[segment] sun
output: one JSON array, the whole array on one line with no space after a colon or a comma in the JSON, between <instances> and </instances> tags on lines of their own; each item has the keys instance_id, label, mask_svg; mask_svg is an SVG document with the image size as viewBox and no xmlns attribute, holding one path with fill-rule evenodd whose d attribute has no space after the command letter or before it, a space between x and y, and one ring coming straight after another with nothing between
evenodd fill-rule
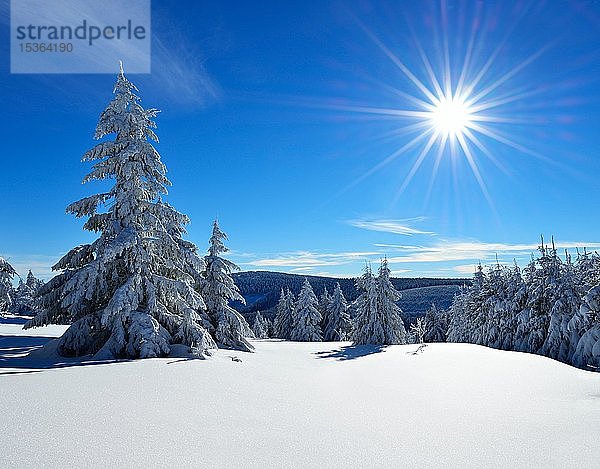
<instances>
[{"instance_id":1,"label":"sun","mask_svg":"<svg viewBox=\"0 0 600 469\"><path fill-rule=\"evenodd\" d=\"M392 92L394 101L388 106L378 106L343 104L336 103L330 106L334 109L367 114L397 121L397 128L385 134L385 138L397 136L404 140L387 156L353 181L347 188L354 186L397 159L409 155L413 161L392 202L396 202L428 158L433 158L430 180L424 199L428 200L443 159L447 157L451 160L453 175L456 180L458 158L462 156L492 209L494 204L480 167L481 157L485 158L503 172L507 172L505 165L488 146L500 144L547 162L546 158L513 138L511 134L511 124L530 123L512 112L512 105L538 93L534 87L524 86L516 87L509 82L513 77L543 54L548 46L543 47L501 73L495 67L496 60L503 50L505 42L500 42L483 63L476 61L479 28L473 27L465 40L466 48L458 51L458 60L451 59L450 41L446 31L442 28L441 41L441 57L429 57L415 36L414 45L423 65L411 69L367 27L360 23L360 27L379 49L396 67L407 80L406 88L379 82L384 89Z\"/></svg>"},{"instance_id":2,"label":"sun","mask_svg":"<svg viewBox=\"0 0 600 469\"><path fill-rule=\"evenodd\" d=\"M472 110L462 97L449 95L449 97L443 96L435 103L429 117L431 128L441 136L447 138L455 138L462 137L471 122L472 114Z\"/></svg>"}]
</instances>

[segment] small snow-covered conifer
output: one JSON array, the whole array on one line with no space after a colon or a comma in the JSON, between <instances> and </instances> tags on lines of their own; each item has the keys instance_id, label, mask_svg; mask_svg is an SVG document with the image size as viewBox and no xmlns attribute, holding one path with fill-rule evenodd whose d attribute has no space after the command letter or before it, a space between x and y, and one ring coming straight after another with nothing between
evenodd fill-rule
<instances>
[{"instance_id":1,"label":"small snow-covered conifer","mask_svg":"<svg viewBox=\"0 0 600 469\"><path fill-rule=\"evenodd\" d=\"M572 357L572 363L576 366L583 368L600 370L600 284L588 290L590 291L584 296L583 301L580 307L580 316L583 317L588 325L587 330L583 333L576 346L576 349Z\"/></svg>"},{"instance_id":2,"label":"small snow-covered conifer","mask_svg":"<svg viewBox=\"0 0 600 469\"><path fill-rule=\"evenodd\" d=\"M10 310L13 314L21 315L34 312L35 308L35 298L39 289L43 283L34 276L30 269L27 278L25 282L21 279L14 295L14 300Z\"/></svg>"},{"instance_id":3,"label":"small snow-covered conifer","mask_svg":"<svg viewBox=\"0 0 600 469\"><path fill-rule=\"evenodd\" d=\"M206 268L202 285L201 291L212 326L217 344L222 347L245 351L252 351L253 347L245 338L254 336L242 315L229 305L230 301L237 300L245 304L244 300L232 278L231 273L239 268L232 262L221 257L221 254L229 250L224 246L223 241L227 239L227 235L221 231L217 219L213 224L213 229L209 244L208 254L205 258Z\"/></svg>"},{"instance_id":4,"label":"small snow-covered conifer","mask_svg":"<svg viewBox=\"0 0 600 469\"><path fill-rule=\"evenodd\" d=\"M294 318L295 322L291 334L291 340L298 341L313 342L322 340L321 322L322 318L318 308L319 303L310 284L306 278L298 297Z\"/></svg>"},{"instance_id":5,"label":"small snow-covered conifer","mask_svg":"<svg viewBox=\"0 0 600 469\"><path fill-rule=\"evenodd\" d=\"M352 327L350 317L348 313L348 305L338 282L336 286L327 308L327 314L323 331L323 341L342 341L347 339Z\"/></svg>"},{"instance_id":6,"label":"small snow-covered conifer","mask_svg":"<svg viewBox=\"0 0 600 469\"><path fill-rule=\"evenodd\" d=\"M96 140L114 134L114 140L105 140L84 154L83 160L95 163L83 182L113 180L114 184L105 192L85 198L68 206L66 211L78 217L87 217L84 229L100 234L94 242L73 248L52 268L61 272L39 290L39 313L24 327L34 327L54 323L73 323L60 339L57 350L61 355L72 356L91 355L114 358L141 358L167 356L173 344L189 345L199 358L216 346L206 327L210 323L203 312L204 302L194 287L202 281L201 274L204 264L193 244L181 238L189 219L161 200L160 195L167 193L166 187L171 184L166 176L166 168L151 141L157 142L155 118L160 111L141 107L136 87L125 77L121 66L113 92L113 99L101 115L95 133Z\"/></svg>"},{"instance_id":7,"label":"small snow-covered conifer","mask_svg":"<svg viewBox=\"0 0 600 469\"><path fill-rule=\"evenodd\" d=\"M322 320L321 328L324 329L327 318L327 310L331 297L326 287L325 286L323 293L319 299L319 305L318 307L321 314Z\"/></svg>"},{"instance_id":8,"label":"small snow-covered conifer","mask_svg":"<svg viewBox=\"0 0 600 469\"><path fill-rule=\"evenodd\" d=\"M368 265L363 275L357 282L357 288L361 293L356 301L357 314L352 335L354 343L358 345L363 344L389 345L406 343L406 331L400 315L401 311L397 303L400 298L400 294L393 286L390 279L390 272L386 258L381 263L378 277L374 278Z\"/></svg>"},{"instance_id":9,"label":"small snow-covered conifer","mask_svg":"<svg viewBox=\"0 0 600 469\"><path fill-rule=\"evenodd\" d=\"M261 315L260 311L258 311L255 317L253 326L252 328L255 338L260 339L264 339L269 337L268 331L269 327L268 321Z\"/></svg>"},{"instance_id":10,"label":"small snow-covered conifer","mask_svg":"<svg viewBox=\"0 0 600 469\"><path fill-rule=\"evenodd\" d=\"M13 303L13 294L12 279L16 274L16 272L9 262L4 259L5 258L0 257L0 313L9 310Z\"/></svg>"},{"instance_id":11,"label":"small snow-covered conifer","mask_svg":"<svg viewBox=\"0 0 600 469\"><path fill-rule=\"evenodd\" d=\"M444 312L438 310L435 304L432 304L430 308L427 311L424 318L424 327L425 329L423 339L424 341L429 343L434 342L445 342L448 326L446 316Z\"/></svg>"},{"instance_id":12,"label":"small snow-covered conifer","mask_svg":"<svg viewBox=\"0 0 600 469\"><path fill-rule=\"evenodd\" d=\"M283 289L282 287L281 291L274 323L274 330L276 338L290 340L293 327L294 327L295 307L295 301L294 296L289 289Z\"/></svg>"}]
</instances>

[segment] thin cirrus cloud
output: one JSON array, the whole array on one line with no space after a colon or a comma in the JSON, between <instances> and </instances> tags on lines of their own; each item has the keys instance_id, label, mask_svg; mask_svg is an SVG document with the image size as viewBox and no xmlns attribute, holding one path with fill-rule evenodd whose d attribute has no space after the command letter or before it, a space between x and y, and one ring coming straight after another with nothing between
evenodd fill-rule
<instances>
[{"instance_id":1,"label":"thin cirrus cloud","mask_svg":"<svg viewBox=\"0 0 600 469\"><path fill-rule=\"evenodd\" d=\"M425 221L425 217L414 217L416 218L400 219L360 219L348 220L346 223L354 227L367 230L408 236L419 235L434 235L435 233L429 231L425 231L414 227L414 224Z\"/></svg>"},{"instance_id":2,"label":"thin cirrus cloud","mask_svg":"<svg viewBox=\"0 0 600 469\"><path fill-rule=\"evenodd\" d=\"M389 257L387 261L391 264L408 263L433 263L440 262L475 261L488 262L494 259L496 255L505 260L515 258L519 260L527 257L538 249L538 244L517 244L489 243L478 241L457 241L441 240L432 245L426 246L416 246L381 244L376 244L377 247L403 254ZM600 247L600 242L556 242L556 248L560 250L566 249L585 248L594 249ZM464 272L467 267L461 268Z\"/></svg>"},{"instance_id":3,"label":"thin cirrus cloud","mask_svg":"<svg viewBox=\"0 0 600 469\"><path fill-rule=\"evenodd\" d=\"M51 255L29 254L5 254L3 256L14 268L20 277L26 278L28 272L30 269L36 277L45 281L48 280L54 276L56 272L52 271L52 267L63 255Z\"/></svg>"},{"instance_id":4,"label":"thin cirrus cloud","mask_svg":"<svg viewBox=\"0 0 600 469\"><path fill-rule=\"evenodd\" d=\"M319 253L307 251L300 251L246 262L241 264L256 267L279 267L294 268L297 272L301 269L305 271L310 268L332 266L338 266L350 264L363 260L382 253L376 251L366 252Z\"/></svg>"},{"instance_id":5,"label":"thin cirrus cloud","mask_svg":"<svg viewBox=\"0 0 600 469\"><path fill-rule=\"evenodd\" d=\"M222 91L220 87L207 71L199 51L191 51L187 42L182 38L169 37L169 44L165 43L159 35L155 35L153 40L152 63L152 77L155 82L160 84L163 93L178 104L194 107L203 107L220 98Z\"/></svg>"}]
</instances>

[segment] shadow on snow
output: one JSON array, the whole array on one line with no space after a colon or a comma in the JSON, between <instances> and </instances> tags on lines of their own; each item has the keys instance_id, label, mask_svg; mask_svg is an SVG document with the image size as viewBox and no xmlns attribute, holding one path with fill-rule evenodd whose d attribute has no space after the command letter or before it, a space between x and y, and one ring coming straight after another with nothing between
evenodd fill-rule
<instances>
[{"instance_id":1,"label":"shadow on snow","mask_svg":"<svg viewBox=\"0 0 600 469\"><path fill-rule=\"evenodd\" d=\"M36 336L24 336L0 335L0 376L7 375L24 374L35 373L50 369L103 364L127 361L130 360L99 360L92 357L76 357L72 358L60 357L55 353L41 353L40 356L35 356L37 351L41 352L49 346L52 351L51 340L56 344L56 339L48 337ZM4 369L14 369L12 370L2 370ZM28 355L33 352L32 356Z\"/></svg>"},{"instance_id":2,"label":"shadow on snow","mask_svg":"<svg viewBox=\"0 0 600 469\"><path fill-rule=\"evenodd\" d=\"M374 354L384 352L387 345L372 345L351 345L343 346L338 349L328 351L316 352L317 358L322 359L335 359L343 361L355 359Z\"/></svg>"}]
</instances>

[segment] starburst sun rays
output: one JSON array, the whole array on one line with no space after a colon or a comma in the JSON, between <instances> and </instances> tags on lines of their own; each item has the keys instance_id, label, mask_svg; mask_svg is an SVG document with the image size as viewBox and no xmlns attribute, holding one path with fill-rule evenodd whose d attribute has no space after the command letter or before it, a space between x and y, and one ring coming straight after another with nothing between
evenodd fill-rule
<instances>
[{"instance_id":1,"label":"starburst sun rays","mask_svg":"<svg viewBox=\"0 0 600 469\"><path fill-rule=\"evenodd\" d=\"M494 76L495 63L506 41L501 41L483 64L476 66L474 62L475 27L471 31L460 69L452 76L447 31L443 30L443 57L439 70L435 70L430 59L417 39L413 36L425 79L418 78L416 71L412 70L373 33L361 24L363 30L378 48L410 82L415 92L411 93L389 85L383 85L398 97L403 106L389 108L372 106L335 105L340 110L396 119L399 125L396 133L410 138L351 184L355 185L398 158L412 151L416 151L416 157L398 191L394 201L404 192L427 158L433 156L433 167L427 195L428 199L444 155L449 155L454 161L462 154L484 196L493 209L494 204L481 171L479 159L482 155L504 172L508 171L488 147L488 142L494 141L534 157L546 160L543 156L517 141L499 125L514 125L527 123L529 121L506 112L511 104L539 93L541 89L529 89L510 87L510 80L539 57L546 50L547 46L535 52L504 73Z\"/></svg>"}]
</instances>

